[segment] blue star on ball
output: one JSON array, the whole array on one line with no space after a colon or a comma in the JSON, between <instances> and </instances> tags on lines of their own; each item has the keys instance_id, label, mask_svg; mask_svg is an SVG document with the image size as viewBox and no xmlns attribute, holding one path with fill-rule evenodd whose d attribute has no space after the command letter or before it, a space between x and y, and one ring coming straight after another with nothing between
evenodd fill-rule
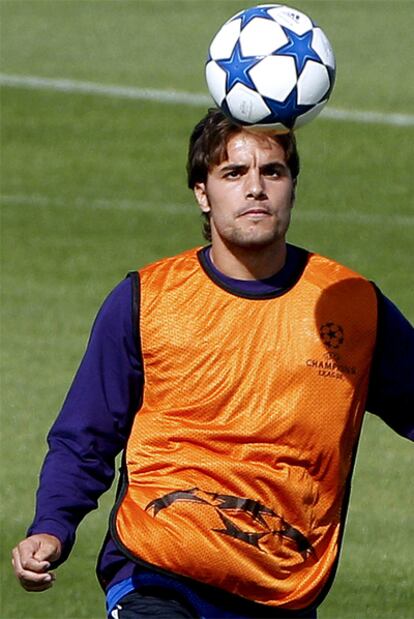
<instances>
[{"instance_id":1,"label":"blue star on ball","mask_svg":"<svg viewBox=\"0 0 414 619\"><path fill-rule=\"evenodd\" d=\"M299 76L308 60L313 60L319 63L322 62L320 57L312 47L312 31L308 31L302 35L299 35L287 28L283 27L284 32L288 38L288 43L276 51L275 55L281 55L292 56L295 61L298 76Z\"/></svg>"},{"instance_id":2,"label":"blue star on ball","mask_svg":"<svg viewBox=\"0 0 414 619\"><path fill-rule=\"evenodd\" d=\"M228 59L215 61L226 73L226 91L229 92L234 85L238 83L244 84L247 88L255 89L255 86L249 75L249 70L259 62L262 58L252 57L244 57L241 53L240 42L238 41L233 50L231 57Z\"/></svg>"},{"instance_id":3,"label":"blue star on ball","mask_svg":"<svg viewBox=\"0 0 414 619\"><path fill-rule=\"evenodd\" d=\"M268 13L268 7L264 6L262 7L258 6L246 10L240 14L236 15L231 21L234 21L241 18L241 27L240 25L241 31L249 23L254 19L260 17L258 18L267 19L273 21L273 19Z\"/></svg>"},{"instance_id":4,"label":"blue star on ball","mask_svg":"<svg viewBox=\"0 0 414 619\"><path fill-rule=\"evenodd\" d=\"M300 105L297 101L297 90L294 88L284 102L276 101L267 97L263 97L263 100L271 111L269 117L262 120L263 125L267 122L274 122L275 118L285 126L292 129L298 116L306 112L312 108L312 105Z\"/></svg>"}]
</instances>

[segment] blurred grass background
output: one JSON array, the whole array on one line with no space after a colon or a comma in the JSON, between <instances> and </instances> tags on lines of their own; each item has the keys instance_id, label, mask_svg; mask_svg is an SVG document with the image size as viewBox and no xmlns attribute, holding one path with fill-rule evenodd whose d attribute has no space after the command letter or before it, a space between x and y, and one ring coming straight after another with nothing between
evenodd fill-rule
<instances>
[{"instance_id":1,"label":"blurred grass background","mask_svg":"<svg viewBox=\"0 0 414 619\"><path fill-rule=\"evenodd\" d=\"M45 452L45 434L56 415L83 352L94 315L106 294L128 270L202 242L198 212L186 187L185 166L188 135L204 111L202 107L162 104L93 95L3 87L1 96L2 296L2 468L2 598L0 612L1 619L96 618L104 616L104 601L93 574L95 561L105 529L113 492L102 498L100 510L90 515L80 527L77 544L68 563L60 568L55 589L42 594L26 594L15 582L10 567L10 550L31 522L38 471ZM225 19L249 4L237 1L201 0L1 0L1 73L84 80L98 83L206 93L203 68L208 42ZM413 128L319 119L297 132L302 166L296 209L289 240L340 260L373 279L412 320L414 316L412 264L414 228L412 158ZM357 461L345 540L336 581L320 612L320 619L408 619L413 617L414 599L413 588L412 447L377 419L367 415ZM330 107L409 114L414 110L414 84L410 43L414 9L413 2L293 1L293 5L310 14L326 30L336 52L339 75Z\"/></svg>"}]
</instances>

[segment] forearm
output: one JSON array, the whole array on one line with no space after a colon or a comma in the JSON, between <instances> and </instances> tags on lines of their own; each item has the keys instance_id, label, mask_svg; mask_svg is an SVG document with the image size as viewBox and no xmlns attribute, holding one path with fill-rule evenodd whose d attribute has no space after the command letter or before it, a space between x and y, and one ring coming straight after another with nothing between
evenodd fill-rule
<instances>
[{"instance_id":1,"label":"forearm","mask_svg":"<svg viewBox=\"0 0 414 619\"><path fill-rule=\"evenodd\" d=\"M61 563L67 557L74 543L76 528L86 514L97 507L99 497L111 486L114 477L116 455L124 448L134 414L138 408L142 386L142 371L133 333L131 315L131 284L127 281L116 288L103 305L95 322L86 352L61 411L48 436L49 449L42 468L37 496L35 518L27 533L47 533L56 536L62 543Z\"/></svg>"},{"instance_id":2,"label":"forearm","mask_svg":"<svg viewBox=\"0 0 414 619\"><path fill-rule=\"evenodd\" d=\"M77 446L73 437L59 437L59 426L55 431L51 431L49 439L50 448L42 468L36 502L36 511L34 520L28 531L28 535L44 533L56 536L62 544L62 551L58 562L63 562L69 554L75 541L76 530L85 515L97 507L99 497L110 487L114 477L114 455L110 452L102 450L100 456L93 450L87 451L81 441Z\"/></svg>"}]
</instances>

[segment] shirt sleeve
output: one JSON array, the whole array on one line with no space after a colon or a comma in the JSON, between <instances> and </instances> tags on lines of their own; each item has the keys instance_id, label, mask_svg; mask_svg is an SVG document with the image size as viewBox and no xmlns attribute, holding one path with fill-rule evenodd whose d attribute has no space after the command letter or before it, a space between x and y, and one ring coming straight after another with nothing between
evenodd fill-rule
<instances>
[{"instance_id":1,"label":"shirt sleeve","mask_svg":"<svg viewBox=\"0 0 414 619\"><path fill-rule=\"evenodd\" d=\"M366 409L382 419L394 430L401 435L414 441L414 328L393 303L378 290L378 324L377 339L372 368Z\"/></svg>"},{"instance_id":2,"label":"shirt sleeve","mask_svg":"<svg viewBox=\"0 0 414 619\"><path fill-rule=\"evenodd\" d=\"M115 457L125 446L133 418L140 405L143 377L141 357L137 347L134 319L135 300L132 294L132 276L119 284L106 299L95 320L85 354L60 412L48 435L49 449L42 467L37 495L35 518L27 534L48 533L57 536L63 544L63 553L59 563L66 559L74 543L76 529L83 517L97 506L100 495L110 487L115 475Z\"/></svg>"}]
</instances>

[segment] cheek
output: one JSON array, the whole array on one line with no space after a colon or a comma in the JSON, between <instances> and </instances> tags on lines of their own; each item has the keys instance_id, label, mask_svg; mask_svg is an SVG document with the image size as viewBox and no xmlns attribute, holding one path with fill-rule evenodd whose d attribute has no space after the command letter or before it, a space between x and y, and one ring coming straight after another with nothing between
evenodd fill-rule
<instances>
[{"instance_id":1,"label":"cheek","mask_svg":"<svg viewBox=\"0 0 414 619\"><path fill-rule=\"evenodd\" d=\"M290 210L293 205L294 197L294 189L290 187L286 187L281 192L280 188L276 189L272 187L269 194L268 194L270 198L272 203L277 206L282 210Z\"/></svg>"},{"instance_id":2,"label":"cheek","mask_svg":"<svg viewBox=\"0 0 414 619\"><path fill-rule=\"evenodd\" d=\"M222 219L230 216L232 211L237 204L237 200L236 193L233 188L227 188L224 192L223 188L212 186L207 192L207 197L208 203L212 217Z\"/></svg>"},{"instance_id":3,"label":"cheek","mask_svg":"<svg viewBox=\"0 0 414 619\"><path fill-rule=\"evenodd\" d=\"M222 228L230 219L230 217L226 210L216 206L216 208L212 208L210 212L211 218L212 221L216 223L216 227Z\"/></svg>"},{"instance_id":4,"label":"cheek","mask_svg":"<svg viewBox=\"0 0 414 619\"><path fill-rule=\"evenodd\" d=\"M231 210L227 205L222 202L218 203L216 202L213 204L211 204L210 217L211 226L221 233L223 233L234 226L234 218L233 214Z\"/></svg>"}]
</instances>

